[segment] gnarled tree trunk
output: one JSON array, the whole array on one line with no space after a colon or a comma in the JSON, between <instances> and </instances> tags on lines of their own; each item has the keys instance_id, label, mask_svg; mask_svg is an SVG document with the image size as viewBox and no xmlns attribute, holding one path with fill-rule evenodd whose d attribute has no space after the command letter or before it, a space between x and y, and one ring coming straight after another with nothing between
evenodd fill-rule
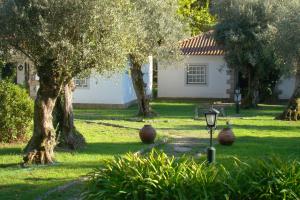
<instances>
[{"instance_id":1,"label":"gnarled tree trunk","mask_svg":"<svg viewBox=\"0 0 300 200\"><path fill-rule=\"evenodd\" d=\"M65 84L57 100L55 108L55 117L54 124L56 128L56 135L58 143L58 145L62 147L66 147L73 150L78 149L84 147L86 143L84 138L83 135L78 132L74 124L74 118L72 100L72 92L74 91L75 87L74 83L72 80Z\"/></svg>"},{"instance_id":2,"label":"gnarled tree trunk","mask_svg":"<svg viewBox=\"0 0 300 200\"><path fill-rule=\"evenodd\" d=\"M279 115L276 119L287 120L295 120L295 121L300 119L300 70L298 70L296 74L296 79L295 88L293 94L290 99L287 106L283 112L283 113Z\"/></svg>"},{"instance_id":3,"label":"gnarled tree trunk","mask_svg":"<svg viewBox=\"0 0 300 200\"><path fill-rule=\"evenodd\" d=\"M256 77L252 66L248 66L248 89L246 97L244 98L242 102L242 106L245 108L257 108L257 106L259 99L259 86L259 82Z\"/></svg>"},{"instance_id":4,"label":"gnarled tree trunk","mask_svg":"<svg viewBox=\"0 0 300 200\"><path fill-rule=\"evenodd\" d=\"M137 97L138 105L139 110L138 113L139 116L148 117L152 117L156 114L151 109L149 96L147 96L145 88L146 88L145 85L143 78L142 67L142 65L135 61L133 57L131 57L131 61L132 65L131 70L131 75L132 81L135 91Z\"/></svg>"},{"instance_id":5,"label":"gnarled tree trunk","mask_svg":"<svg viewBox=\"0 0 300 200\"><path fill-rule=\"evenodd\" d=\"M35 102L34 113L34 126L33 135L30 140L25 149L24 163L25 165L34 163L37 164L50 164L54 162L54 149L56 144L55 139L55 131L53 125L52 113L56 102L57 97L61 89L62 82L60 75L53 66L53 61L49 61L49 65L40 67L43 71L39 73L40 81L40 85Z\"/></svg>"}]
</instances>

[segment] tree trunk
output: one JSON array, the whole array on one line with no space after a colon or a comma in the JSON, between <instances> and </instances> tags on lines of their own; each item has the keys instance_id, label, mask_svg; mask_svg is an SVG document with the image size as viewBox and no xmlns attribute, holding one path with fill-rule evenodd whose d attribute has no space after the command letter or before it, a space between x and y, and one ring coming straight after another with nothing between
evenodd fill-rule
<instances>
[{"instance_id":1,"label":"tree trunk","mask_svg":"<svg viewBox=\"0 0 300 200\"><path fill-rule=\"evenodd\" d=\"M55 132L52 121L52 114L56 101L58 95L61 87L49 81L44 81L41 77L40 81L40 85L35 102L34 113L34 126L33 135L30 140L25 149L25 153L27 154L24 158L24 165L35 163L33 164L50 164L54 162L54 150L56 142L55 141Z\"/></svg>"},{"instance_id":2,"label":"tree trunk","mask_svg":"<svg viewBox=\"0 0 300 200\"><path fill-rule=\"evenodd\" d=\"M84 147L86 143L84 138L83 135L78 132L74 124L74 118L72 100L72 93L75 88L74 83L72 80L65 84L57 100L55 108L55 117L54 124L56 128L56 137L58 142L58 146L65 147L66 147L73 150L78 149Z\"/></svg>"},{"instance_id":3,"label":"tree trunk","mask_svg":"<svg viewBox=\"0 0 300 200\"><path fill-rule=\"evenodd\" d=\"M135 59L131 59L132 64L131 71L132 82L134 87L137 98L138 104L138 110L139 108L138 114L139 116L148 117L153 117L155 114L156 113L151 110L150 102L150 98L147 96L145 88L145 84L143 80L142 66L138 63L133 60Z\"/></svg>"},{"instance_id":4,"label":"tree trunk","mask_svg":"<svg viewBox=\"0 0 300 200\"><path fill-rule=\"evenodd\" d=\"M296 74L296 79L295 88L293 94L290 99L287 106L283 112L283 113L279 115L276 119L287 120L292 121L290 120L294 120L296 121L300 119L300 70L298 70Z\"/></svg>"},{"instance_id":5,"label":"tree trunk","mask_svg":"<svg viewBox=\"0 0 300 200\"><path fill-rule=\"evenodd\" d=\"M257 107L259 96L258 88L259 82L256 77L253 69L252 66L248 66L248 91L246 97L243 99L242 104L244 108L257 108Z\"/></svg>"}]
</instances>

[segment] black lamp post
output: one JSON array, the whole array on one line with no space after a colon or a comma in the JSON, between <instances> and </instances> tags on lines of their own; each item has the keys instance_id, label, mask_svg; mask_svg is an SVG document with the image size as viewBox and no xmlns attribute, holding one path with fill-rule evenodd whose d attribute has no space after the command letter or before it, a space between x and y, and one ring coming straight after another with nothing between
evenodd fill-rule
<instances>
[{"instance_id":1,"label":"black lamp post","mask_svg":"<svg viewBox=\"0 0 300 200\"><path fill-rule=\"evenodd\" d=\"M220 112L212 108L210 111L205 113L205 116L208 129L209 127L210 133L210 146L207 150L207 157L208 163L212 163L215 162L215 157L216 151L212 144L212 141L213 129L217 128L216 127L217 117L219 113Z\"/></svg>"},{"instance_id":2,"label":"black lamp post","mask_svg":"<svg viewBox=\"0 0 300 200\"><path fill-rule=\"evenodd\" d=\"M240 110L241 95L240 89L238 87L235 91L234 95L234 99L236 104L236 114L239 114Z\"/></svg>"}]
</instances>

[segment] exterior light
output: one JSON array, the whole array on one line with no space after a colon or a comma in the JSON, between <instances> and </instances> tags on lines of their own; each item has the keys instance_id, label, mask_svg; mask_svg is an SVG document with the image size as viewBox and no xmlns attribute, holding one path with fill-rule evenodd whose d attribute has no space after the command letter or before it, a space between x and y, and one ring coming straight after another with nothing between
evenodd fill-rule
<instances>
[{"instance_id":1,"label":"exterior light","mask_svg":"<svg viewBox=\"0 0 300 200\"><path fill-rule=\"evenodd\" d=\"M208 149L207 150L207 157L208 163L214 163L215 161L215 157L216 151L214 147L212 145L212 141L213 129L216 129L216 125L217 119L219 112L218 110L212 108L210 111L205 113L205 120L206 118L207 127L209 128L210 136L210 145Z\"/></svg>"},{"instance_id":2,"label":"exterior light","mask_svg":"<svg viewBox=\"0 0 300 200\"><path fill-rule=\"evenodd\" d=\"M214 109L213 109L210 111L205 113L206 123L207 123L207 127L210 127L208 128L212 127L212 128L216 126L217 115L219 114L219 111L218 111Z\"/></svg>"},{"instance_id":3,"label":"exterior light","mask_svg":"<svg viewBox=\"0 0 300 200\"><path fill-rule=\"evenodd\" d=\"M236 104L236 113L239 114L240 107L241 97L241 93L239 88L238 87L235 91L234 96L234 100Z\"/></svg>"}]
</instances>

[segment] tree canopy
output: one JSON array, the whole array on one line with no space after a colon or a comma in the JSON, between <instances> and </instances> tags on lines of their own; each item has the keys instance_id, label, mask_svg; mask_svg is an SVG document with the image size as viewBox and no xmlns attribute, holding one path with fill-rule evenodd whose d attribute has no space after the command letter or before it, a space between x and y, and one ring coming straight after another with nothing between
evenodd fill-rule
<instances>
[{"instance_id":1,"label":"tree canopy","mask_svg":"<svg viewBox=\"0 0 300 200\"><path fill-rule=\"evenodd\" d=\"M106 68L111 69L112 67L124 62L124 56L122 49L118 44L125 39L119 33L120 31L117 18L117 13L115 8L111 1L84 1L70 0L48 1L44 0L40 1L26 0L6 0L1 5L0 20L1 30L0 32L1 38L5 38L2 42L2 46L11 47L16 50L21 52L33 61L38 68L45 62L45 58L50 58L55 59L56 64L63 67L64 73L70 72L76 73L85 69L97 67L101 69Z\"/></svg>"},{"instance_id":2,"label":"tree canopy","mask_svg":"<svg viewBox=\"0 0 300 200\"><path fill-rule=\"evenodd\" d=\"M210 9L211 5L210 0L179 0L178 2L179 6L178 10L178 14L183 21L189 24L189 28L191 32L192 35L196 35L200 33L205 32L211 29L212 29L213 24L214 26L216 22L216 18L215 16L211 14Z\"/></svg>"},{"instance_id":3,"label":"tree canopy","mask_svg":"<svg viewBox=\"0 0 300 200\"><path fill-rule=\"evenodd\" d=\"M276 7L270 1L242 0L231 0L229 1L223 1L217 5L218 24L216 26L216 31L215 33L217 41L225 47L225 58L229 66L230 67L241 73L248 78L248 88L246 96L244 100L244 105L248 107L255 107L258 102L258 91L260 91L262 87L267 87L261 83L265 83L268 84L272 82L273 90L280 76L281 70L281 63L274 51L274 39L277 33L277 30L275 25L277 18L274 12ZM275 73L274 74L270 76L271 73ZM269 80L266 82L263 80Z\"/></svg>"},{"instance_id":4,"label":"tree canopy","mask_svg":"<svg viewBox=\"0 0 300 200\"><path fill-rule=\"evenodd\" d=\"M285 1L277 3L276 15L278 18L276 25L278 31L276 37L276 51L286 65L285 66L293 71L299 69L300 63L300 15L299 11L300 7L300 2L296 0L291 0L289 1Z\"/></svg>"}]
</instances>

